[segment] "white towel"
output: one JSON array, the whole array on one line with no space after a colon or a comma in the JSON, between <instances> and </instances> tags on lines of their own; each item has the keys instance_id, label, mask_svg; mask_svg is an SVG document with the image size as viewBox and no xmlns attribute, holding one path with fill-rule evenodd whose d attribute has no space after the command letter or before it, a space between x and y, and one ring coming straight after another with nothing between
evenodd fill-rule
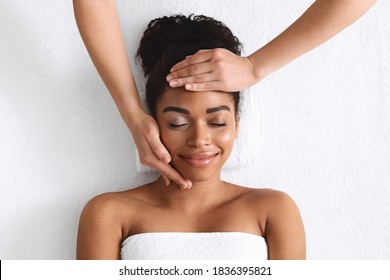
<instances>
[{"instance_id":1,"label":"white towel","mask_svg":"<svg viewBox=\"0 0 390 280\"><path fill-rule=\"evenodd\" d=\"M255 159L261 155L262 139L262 130L259 105L255 93L248 89L241 93L241 109L240 116L239 133L234 145L233 150L228 160L222 169L228 171L251 166L255 164ZM156 171L143 165L142 164L139 159L139 155L136 148L136 164L137 172L141 173L145 172L150 173L156 172Z\"/></svg>"},{"instance_id":2,"label":"white towel","mask_svg":"<svg viewBox=\"0 0 390 280\"><path fill-rule=\"evenodd\" d=\"M247 259L266 260L268 257L268 251L266 242L264 238L260 236L252 234L240 232L156 232L152 233L143 233L130 236L122 243L121 254L121 259L138 260L151 260L160 259L171 260L175 259L180 260L226 260Z\"/></svg>"}]
</instances>

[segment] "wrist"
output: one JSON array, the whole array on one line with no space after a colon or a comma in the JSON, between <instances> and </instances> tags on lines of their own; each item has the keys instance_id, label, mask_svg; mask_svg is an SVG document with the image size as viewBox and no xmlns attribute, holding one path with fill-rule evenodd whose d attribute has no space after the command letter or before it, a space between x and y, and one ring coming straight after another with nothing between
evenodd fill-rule
<instances>
[{"instance_id":1,"label":"wrist","mask_svg":"<svg viewBox=\"0 0 390 280\"><path fill-rule=\"evenodd\" d=\"M115 102L123 119L130 130L133 133L138 125L146 114L139 96L136 97L138 98L132 98L132 97L131 93L127 95L123 95L116 99L115 98Z\"/></svg>"},{"instance_id":2,"label":"wrist","mask_svg":"<svg viewBox=\"0 0 390 280\"><path fill-rule=\"evenodd\" d=\"M249 66L250 72L251 82L250 80L251 85L249 86L251 86L258 83L259 82L263 79L260 72L255 66L255 63L253 57L249 56L246 57Z\"/></svg>"},{"instance_id":3,"label":"wrist","mask_svg":"<svg viewBox=\"0 0 390 280\"><path fill-rule=\"evenodd\" d=\"M254 85L255 84L261 81L272 72L268 70L266 66L265 60L260 57L259 56L257 53L253 53L247 57L249 62L251 63L252 73L252 75L255 81Z\"/></svg>"},{"instance_id":4,"label":"wrist","mask_svg":"<svg viewBox=\"0 0 390 280\"><path fill-rule=\"evenodd\" d=\"M140 107L134 107L129 113L126 120L126 123L132 134L134 133L136 129L142 122L143 118L148 114Z\"/></svg>"}]
</instances>

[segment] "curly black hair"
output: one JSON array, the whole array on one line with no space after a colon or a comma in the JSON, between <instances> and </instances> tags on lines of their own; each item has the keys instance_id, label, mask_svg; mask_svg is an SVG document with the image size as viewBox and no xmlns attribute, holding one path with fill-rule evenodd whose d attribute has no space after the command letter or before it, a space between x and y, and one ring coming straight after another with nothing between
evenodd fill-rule
<instances>
[{"instance_id":1,"label":"curly black hair","mask_svg":"<svg viewBox=\"0 0 390 280\"><path fill-rule=\"evenodd\" d=\"M144 74L147 79L146 88L146 102L152 116L156 118L156 105L168 85L166 81L166 77L169 73L172 66L184 59L186 56L191 55L202 49L224 48L240 56L241 54L242 45L238 39L225 24L210 17L199 15L195 16L192 14L187 17L183 15L166 16L152 20L148 25L147 29L145 30L138 49L137 54L142 66ZM230 93L235 105L235 111L238 115L239 101L240 93Z\"/></svg>"}]
</instances>

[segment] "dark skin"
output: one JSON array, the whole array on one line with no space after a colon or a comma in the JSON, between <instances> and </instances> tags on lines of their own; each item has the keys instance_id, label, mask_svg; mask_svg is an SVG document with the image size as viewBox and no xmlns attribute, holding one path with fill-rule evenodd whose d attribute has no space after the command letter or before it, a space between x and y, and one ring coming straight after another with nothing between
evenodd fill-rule
<instances>
[{"instance_id":1,"label":"dark skin","mask_svg":"<svg viewBox=\"0 0 390 280\"><path fill-rule=\"evenodd\" d=\"M305 237L303 225L297 206L289 196L279 191L244 187L225 182L220 179L221 169L229 156L238 131L238 125L232 101L228 94L221 92L210 92L206 95L199 93L193 93L187 96L182 89L169 89L169 94L164 94L157 108L157 121L161 130L161 137L171 154L173 166L192 180L192 188L184 191L174 184L166 186L162 177L153 182L128 191L103 194L94 198L85 206L80 219L77 247L77 259L120 259L121 243L130 235L149 232L244 232L264 237L267 241L269 259L305 259ZM210 159L200 159L185 160L182 155L195 154L206 150L217 154ZM190 114L181 112L163 112L168 106L187 110ZM230 110L206 110L226 106Z\"/></svg>"}]
</instances>

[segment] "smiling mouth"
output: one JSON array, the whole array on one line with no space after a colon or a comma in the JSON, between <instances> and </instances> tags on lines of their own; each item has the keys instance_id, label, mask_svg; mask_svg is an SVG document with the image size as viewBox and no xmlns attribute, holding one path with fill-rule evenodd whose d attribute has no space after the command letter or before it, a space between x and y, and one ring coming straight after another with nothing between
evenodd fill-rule
<instances>
[{"instance_id":1,"label":"smiling mouth","mask_svg":"<svg viewBox=\"0 0 390 280\"><path fill-rule=\"evenodd\" d=\"M218 153L201 153L197 154L193 154L179 155L180 158L185 162L193 167L195 167L199 168L208 166L209 164L213 162L213 160L220 154Z\"/></svg>"}]
</instances>

